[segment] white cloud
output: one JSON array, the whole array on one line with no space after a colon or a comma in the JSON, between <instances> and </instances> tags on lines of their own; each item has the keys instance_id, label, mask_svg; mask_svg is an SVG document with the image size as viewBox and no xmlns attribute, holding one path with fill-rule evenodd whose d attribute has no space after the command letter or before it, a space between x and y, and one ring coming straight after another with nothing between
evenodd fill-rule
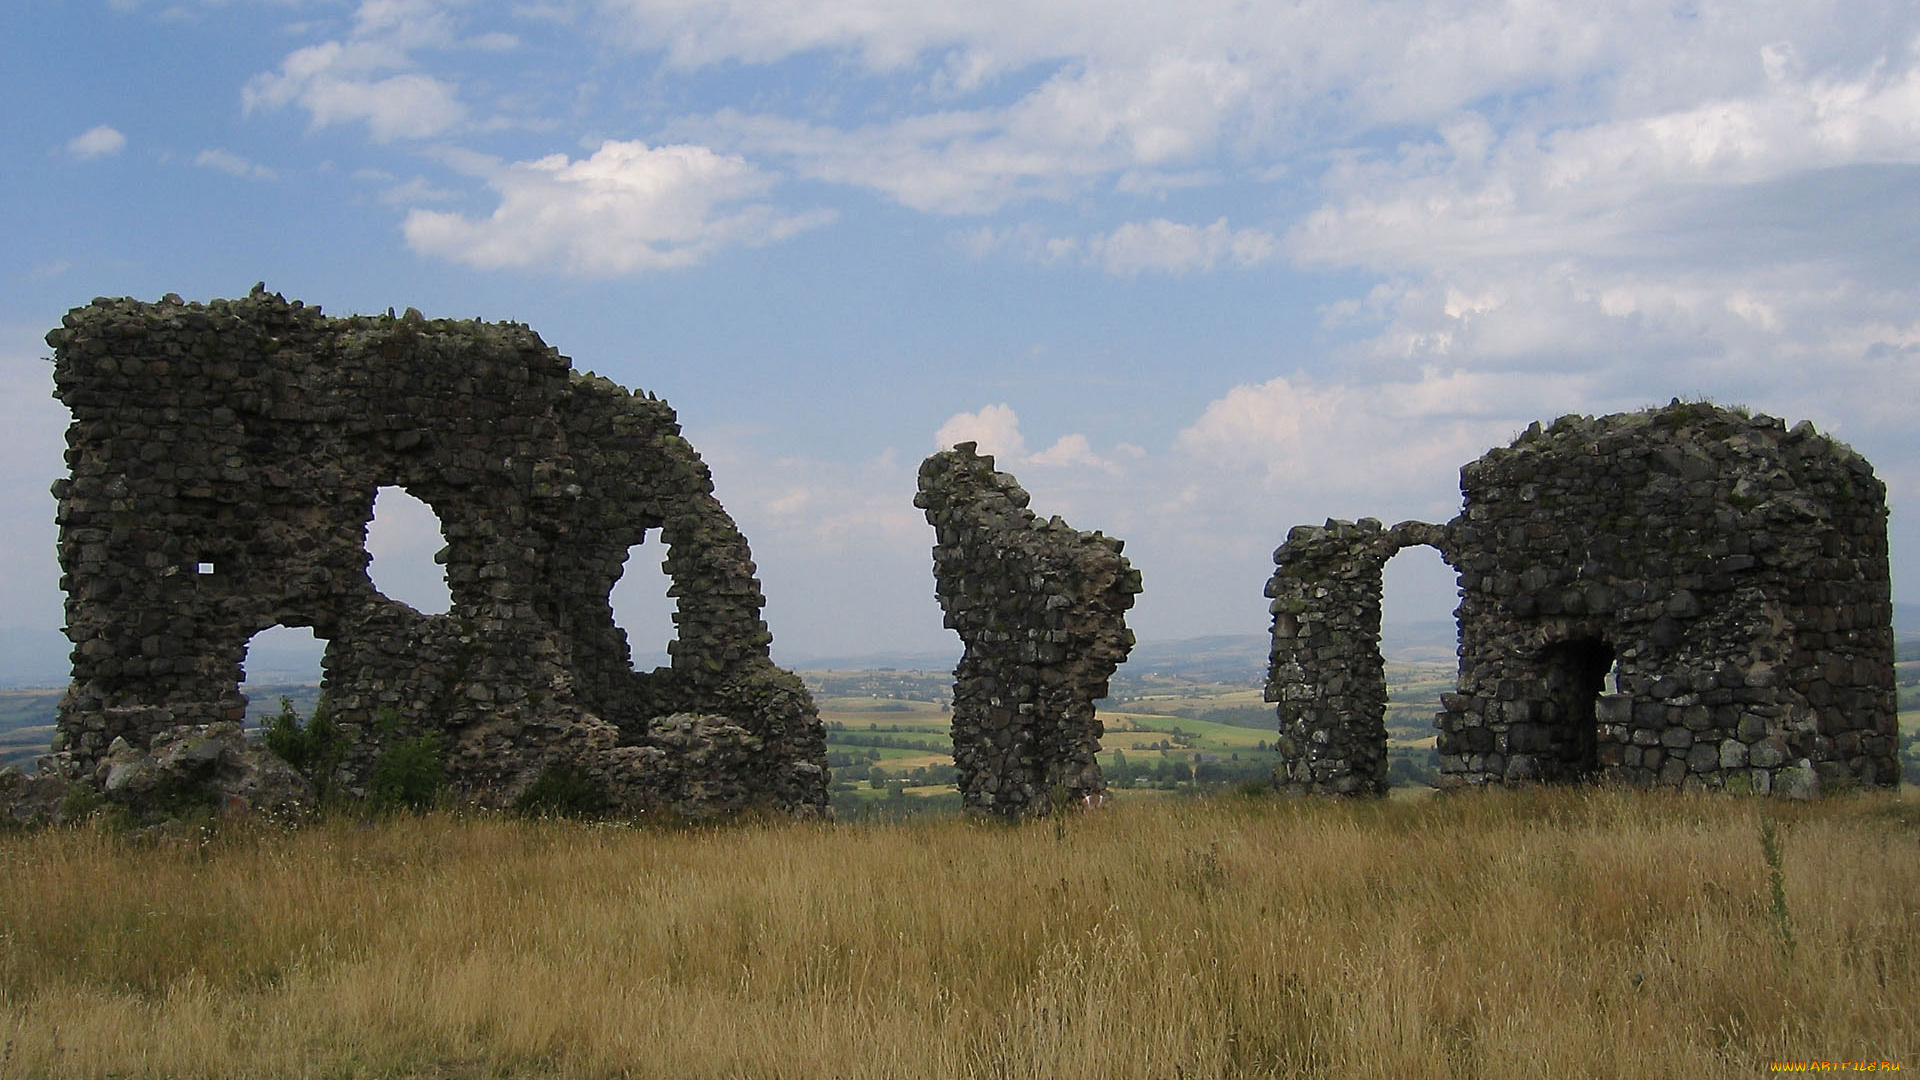
<instances>
[{"instance_id":1,"label":"white cloud","mask_svg":"<svg viewBox=\"0 0 1920 1080\"><path fill-rule=\"evenodd\" d=\"M67 152L77 158L88 160L115 155L125 148L127 140L121 132L109 125L98 125L70 139L66 145Z\"/></svg>"},{"instance_id":2,"label":"white cloud","mask_svg":"<svg viewBox=\"0 0 1920 1080\"><path fill-rule=\"evenodd\" d=\"M1771 6L1674 6L1638 0L1599 8L1569 0L1369 0L1343 5L1247 5L1230 0L1112 6L1087 0L991 0L965 5L907 5L868 0L799 4L776 0L603 0L615 34L637 49L662 52L671 68L770 64L815 51L833 54L843 74L916 84L849 126L756 113L717 116L718 133L696 132L703 139L735 138L738 149L782 157L807 176L872 188L915 208L943 213L990 213L1015 200L1079 194L1108 179L1125 191L1154 192L1213 175L1222 163L1261 176L1281 156L1334 149L1378 131L1438 127L1470 108L1485 108L1515 130L1546 132L1593 126L1593 117L1647 118L1662 155L1732 162L1751 152L1749 132L1778 119L1746 111L1743 100L1769 94L1768 80L1805 91L1801 118L1822 145L1871 144L1906 126L1909 57L1893 60L1886 43L1913 41L1920 17L1891 7L1866 14L1838 0ZM1881 89L1858 100L1859 82L1833 72L1878 71ZM921 106L967 98L977 105L928 111Z\"/></svg>"},{"instance_id":3,"label":"white cloud","mask_svg":"<svg viewBox=\"0 0 1920 1080\"><path fill-rule=\"evenodd\" d=\"M1061 197L1121 162L1112 151L1096 147L1033 143L1003 129L1002 119L988 113L955 111L929 114L844 130L807 121L722 110L707 123L691 125L693 132L745 152L780 159L806 178L875 189L912 209L951 215L992 213L1010 202L1031 197Z\"/></svg>"},{"instance_id":4,"label":"white cloud","mask_svg":"<svg viewBox=\"0 0 1920 1080\"><path fill-rule=\"evenodd\" d=\"M1520 124L1499 135L1484 117L1464 113L1439 128L1433 139L1404 144L1392 156L1377 159L1348 156L1324 177L1331 202L1306 217L1287 237L1292 252L1304 261L1385 269L1552 254L1656 255L1674 250L1675 232L1706 197L1851 165L1920 164L1920 64L1911 55L1900 69L1877 63L1858 75L1776 76L1747 94L1720 97L1643 115L1571 123L1547 130Z\"/></svg>"},{"instance_id":5,"label":"white cloud","mask_svg":"<svg viewBox=\"0 0 1920 1080\"><path fill-rule=\"evenodd\" d=\"M934 442L943 450L963 442L977 443L978 452L1013 461L1024 457L1026 453L1025 440L1019 429L1019 420L1013 409L1005 404L990 404L973 413L959 413L946 420L938 430Z\"/></svg>"},{"instance_id":6,"label":"white cloud","mask_svg":"<svg viewBox=\"0 0 1920 1080\"><path fill-rule=\"evenodd\" d=\"M197 166L209 168L243 179L268 180L276 179L279 175L275 170L252 162L230 151L218 148L201 151L193 160Z\"/></svg>"},{"instance_id":7,"label":"white cloud","mask_svg":"<svg viewBox=\"0 0 1920 1080\"><path fill-rule=\"evenodd\" d=\"M977 443L977 452L993 456L998 467L1004 470L1026 465L1063 468L1091 468L1117 474L1120 470L1115 463L1094 453L1088 437L1078 433L1063 435L1047 449L1029 454L1016 412L1003 403L984 406L976 412L956 414L944 422L935 435L935 444L943 449L965 442Z\"/></svg>"},{"instance_id":8,"label":"white cloud","mask_svg":"<svg viewBox=\"0 0 1920 1080\"><path fill-rule=\"evenodd\" d=\"M453 87L428 74L407 73L375 78L348 72L379 66L354 56L349 48L334 42L297 51L284 62L281 73L256 75L243 90L243 106L249 113L258 108L278 108L294 102L310 111L315 128L363 120L375 142L432 137L446 131L464 119L465 111Z\"/></svg>"},{"instance_id":9,"label":"white cloud","mask_svg":"<svg viewBox=\"0 0 1920 1080\"><path fill-rule=\"evenodd\" d=\"M575 161L559 154L486 170L485 179L501 200L491 216L475 220L462 214L414 209L402 225L409 244L417 251L482 268L549 266L574 274L604 276L695 265L724 248L775 243L831 219L826 211L783 216L767 204L749 201L770 189L773 179L741 158L690 145L650 147L643 143L608 140L592 156Z\"/></svg>"},{"instance_id":10,"label":"white cloud","mask_svg":"<svg viewBox=\"0 0 1920 1080\"><path fill-rule=\"evenodd\" d=\"M955 247L971 258L982 259L1000 251L1005 251L1026 262L1048 265L1080 260L1083 246L1078 239L1071 237L1050 237L1034 223L999 228L983 226L953 231L950 238Z\"/></svg>"},{"instance_id":11,"label":"white cloud","mask_svg":"<svg viewBox=\"0 0 1920 1080\"><path fill-rule=\"evenodd\" d=\"M1193 185L1195 172L1183 164L1212 153L1231 116L1254 91L1247 71L1217 59L1170 52L1108 69L1068 64L1023 98L1005 107L933 111L846 128L761 114L724 110L693 131L750 152L780 158L807 177L875 189L911 208L943 214L985 214L1026 198L1056 199L1087 190L1108 176L1131 192L1149 192Z\"/></svg>"},{"instance_id":12,"label":"white cloud","mask_svg":"<svg viewBox=\"0 0 1920 1080\"><path fill-rule=\"evenodd\" d=\"M1451 472L1537 418L1574 411L1591 398L1591 381L1581 376L1544 373L1491 373L1427 368L1412 379L1365 384L1278 377L1263 383L1237 386L1207 406L1195 422L1177 435L1178 451L1226 471L1262 474L1269 489L1284 489L1292 494L1359 495L1386 500L1408 490L1447 491Z\"/></svg>"},{"instance_id":13,"label":"white cloud","mask_svg":"<svg viewBox=\"0 0 1920 1080\"><path fill-rule=\"evenodd\" d=\"M1063 435L1052 447L1029 456L1026 460L1033 465L1058 467L1089 467L1117 473L1119 469L1115 463L1094 453L1088 438L1081 434Z\"/></svg>"},{"instance_id":14,"label":"white cloud","mask_svg":"<svg viewBox=\"0 0 1920 1080\"><path fill-rule=\"evenodd\" d=\"M459 45L449 13L435 0L364 0L356 12L354 29L345 41L330 41L300 49L288 55L277 72L256 74L241 90L245 112L297 104L308 111L316 128L363 121L375 142L434 137L454 128L467 118L454 84L415 69L414 51L430 48L448 49ZM483 49L490 35L476 40Z\"/></svg>"}]
</instances>

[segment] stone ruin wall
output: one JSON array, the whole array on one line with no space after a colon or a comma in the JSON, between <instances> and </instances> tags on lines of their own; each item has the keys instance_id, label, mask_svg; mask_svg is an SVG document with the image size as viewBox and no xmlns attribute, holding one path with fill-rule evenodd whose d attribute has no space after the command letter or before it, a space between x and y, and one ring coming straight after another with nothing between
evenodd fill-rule
<instances>
[{"instance_id":1,"label":"stone ruin wall","mask_svg":"<svg viewBox=\"0 0 1920 1080\"><path fill-rule=\"evenodd\" d=\"M1663 409L1598 418L1568 416L1462 468L1463 513L1447 526L1330 523L1296 530L1275 554L1273 659L1268 696L1280 702L1283 789L1380 794L1384 693L1378 693L1379 567L1408 541L1438 547L1460 576L1460 677L1437 720L1443 787L1601 778L1641 786L1721 789L1802 796L1849 784L1890 786L1898 782L1886 495L1865 459L1802 424L1678 401Z\"/></svg>"},{"instance_id":2,"label":"stone ruin wall","mask_svg":"<svg viewBox=\"0 0 1920 1080\"><path fill-rule=\"evenodd\" d=\"M1010 816L1047 815L1054 797L1078 800L1103 794L1106 785L1096 759L1103 730L1092 703L1108 694L1108 680L1134 644L1124 616L1141 590L1140 576L1122 555L1122 540L1074 529L1056 516L1044 520L1028 509L1029 495L1010 474L995 471L992 457L975 453L975 443L963 443L926 459L920 467L916 503L936 531L933 572L946 626L959 632L966 650L955 671L952 734L960 790L967 808Z\"/></svg>"},{"instance_id":3,"label":"stone ruin wall","mask_svg":"<svg viewBox=\"0 0 1920 1080\"><path fill-rule=\"evenodd\" d=\"M664 402L571 369L569 361L521 324L397 317L335 317L257 289L245 299L198 304L102 299L69 313L54 332L56 395L71 408L67 477L54 484L75 679L60 708L55 750L76 775L101 761L117 740L142 749L161 733L239 718L243 658L250 638L270 626L310 627L325 643L322 690L351 747L336 779L350 790L364 789L373 758L395 739L439 735L451 785L481 802L507 803L546 771L561 768L596 785L617 808L707 814L754 806L808 813L826 807L825 733L801 681L773 665L748 543L713 496L710 476ZM441 520L451 611L429 616L381 594L368 578L365 532L378 488L396 485L427 503ZM632 548L657 529L666 544L677 628L669 667L637 673L607 598Z\"/></svg>"}]
</instances>

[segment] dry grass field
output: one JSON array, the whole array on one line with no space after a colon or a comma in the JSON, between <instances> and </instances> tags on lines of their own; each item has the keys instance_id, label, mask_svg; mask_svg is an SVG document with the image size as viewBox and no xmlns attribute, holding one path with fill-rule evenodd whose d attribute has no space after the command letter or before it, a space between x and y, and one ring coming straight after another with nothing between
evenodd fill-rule
<instances>
[{"instance_id":1,"label":"dry grass field","mask_svg":"<svg viewBox=\"0 0 1920 1080\"><path fill-rule=\"evenodd\" d=\"M1888 1061L1920 1069L1920 801L1889 796L1840 797L1816 805L1565 789L1363 804L1254 798L1123 800L1112 808L1014 827L939 817L895 825L752 822L700 828L641 828L454 814L137 840L103 825L0 836L0 1072L9 1077L187 1077L1134 1078L1350 1076L1518 1078L1760 1076L1773 1061ZM1777 823L1784 913L1776 905L1760 837L1762 814Z\"/></svg>"}]
</instances>

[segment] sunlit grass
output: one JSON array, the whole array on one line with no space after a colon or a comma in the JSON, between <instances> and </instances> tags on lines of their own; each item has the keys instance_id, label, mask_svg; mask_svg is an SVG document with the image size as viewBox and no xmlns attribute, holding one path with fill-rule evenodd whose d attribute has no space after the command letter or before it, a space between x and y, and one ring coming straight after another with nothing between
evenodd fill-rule
<instances>
[{"instance_id":1,"label":"sunlit grass","mask_svg":"<svg viewBox=\"0 0 1920 1080\"><path fill-rule=\"evenodd\" d=\"M1604 791L1539 791L1372 803L1233 798L1140 800L1054 822L1012 827L942 818L891 826L758 822L703 829L635 828L438 815L367 826L339 820L289 834L228 828L215 838L134 843L102 826L0 836L0 1076L1201 1077L1313 1075L1531 1077L1760 1075L1771 1059L1889 1060L1920 1068L1920 803L1876 795L1795 807L1740 799ZM1795 948L1781 949L1759 835L1760 814L1774 818Z\"/></svg>"}]
</instances>

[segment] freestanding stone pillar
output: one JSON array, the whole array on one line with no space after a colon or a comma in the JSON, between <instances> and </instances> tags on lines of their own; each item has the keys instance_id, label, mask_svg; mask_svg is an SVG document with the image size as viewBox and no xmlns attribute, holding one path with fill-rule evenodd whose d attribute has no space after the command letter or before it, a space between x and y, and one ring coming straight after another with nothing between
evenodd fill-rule
<instances>
[{"instance_id":1,"label":"freestanding stone pillar","mask_svg":"<svg viewBox=\"0 0 1920 1080\"><path fill-rule=\"evenodd\" d=\"M936 530L933 571L946 625L960 633L966 650L955 672L953 715L954 754L965 806L1008 816L1045 815L1054 796L1078 800L1106 789L1096 758L1102 728L1092 703L1107 694L1108 679L1134 643L1123 616L1141 589L1140 575L1121 554L1121 539L1074 530L1057 516L1045 521L1026 508L1030 498L1012 476L994 470L992 456L976 455L974 443L961 443L922 462L916 503Z\"/></svg>"}]
</instances>

